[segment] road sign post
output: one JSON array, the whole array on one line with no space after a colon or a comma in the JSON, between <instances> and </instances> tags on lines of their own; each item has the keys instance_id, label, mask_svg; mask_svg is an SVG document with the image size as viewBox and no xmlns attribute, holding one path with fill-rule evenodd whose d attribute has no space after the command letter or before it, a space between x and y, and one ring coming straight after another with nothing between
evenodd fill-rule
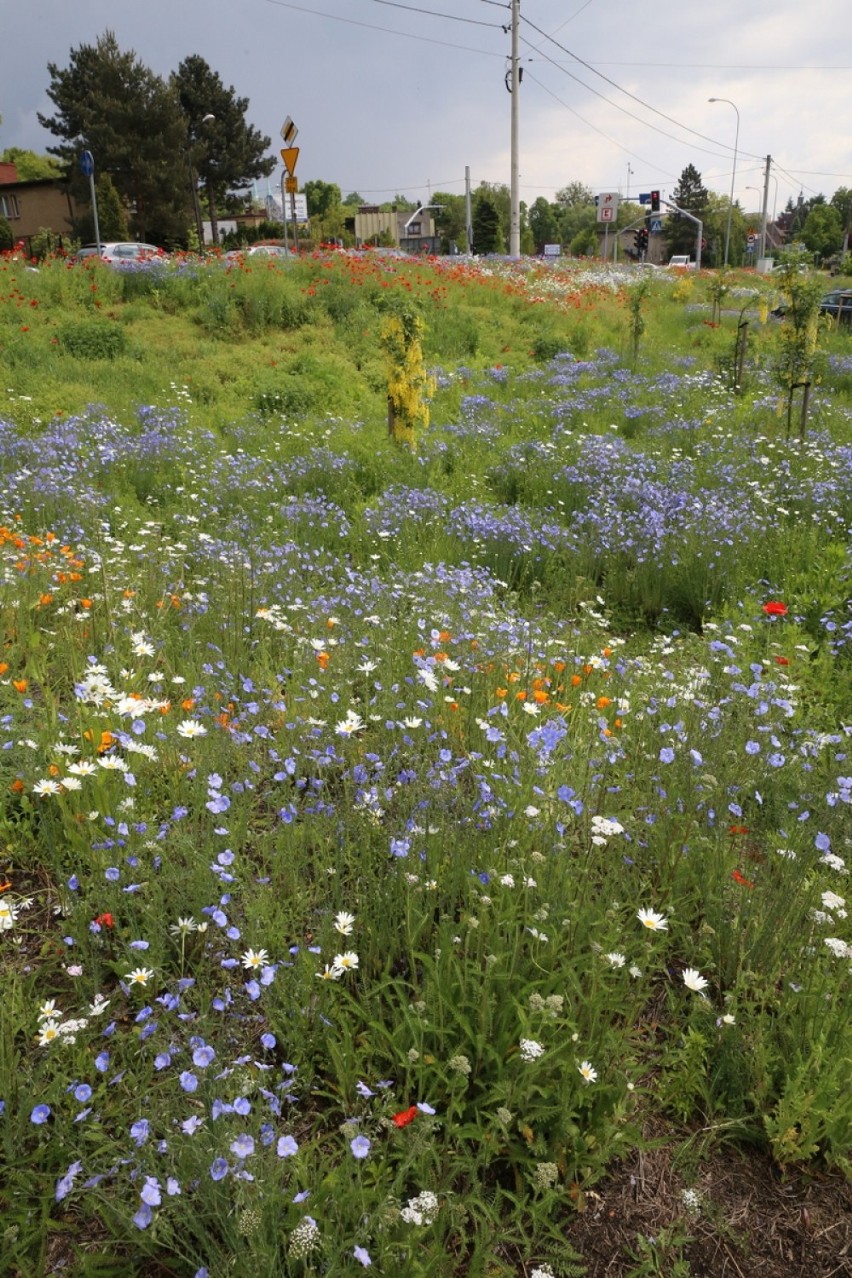
<instances>
[{"instance_id":1,"label":"road sign post","mask_svg":"<svg viewBox=\"0 0 852 1278\"><path fill-rule=\"evenodd\" d=\"M83 175L88 177L93 214L95 240L99 257L101 253L101 245L96 194L94 179L94 162L92 152L85 149L81 154L79 160L80 169Z\"/></svg>"},{"instance_id":2,"label":"road sign post","mask_svg":"<svg viewBox=\"0 0 852 1278\"><path fill-rule=\"evenodd\" d=\"M286 171L282 179L282 214L285 230L285 246L287 238L287 195L290 195L290 209L292 221L294 250L298 248L298 227L296 215L295 196L298 190L298 184L295 174L300 149L294 145L298 130L291 117L287 116L280 131L280 135L286 146L279 151Z\"/></svg>"}]
</instances>

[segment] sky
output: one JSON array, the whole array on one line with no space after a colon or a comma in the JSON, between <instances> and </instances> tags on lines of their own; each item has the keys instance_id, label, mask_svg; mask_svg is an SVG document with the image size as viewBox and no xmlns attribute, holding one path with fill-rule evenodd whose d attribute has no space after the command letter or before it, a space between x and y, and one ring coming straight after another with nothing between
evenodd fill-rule
<instances>
[{"instance_id":1,"label":"sky","mask_svg":"<svg viewBox=\"0 0 852 1278\"><path fill-rule=\"evenodd\" d=\"M5 23L0 48L0 150L13 145L44 152L55 139L38 124L38 113L51 115L49 61L66 68L72 51L112 29L120 46L165 78L190 54L199 54L239 96L249 98L248 120L279 149L281 124L289 115L298 129L298 180L324 179L377 204L400 194L425 205L437 190L463 194L467 166L473 188L481 182L510 184L510 95L506 87L510 50L511 4L505 0L149 0L139 5L122 0L28 0L25 18ZM735 197L747 212L761 207L767 154L772 156L767 208L770 217L794 199L852 185L852 62L848 0L611 0L520 0L520 61L523 77L518 97L520 198L529 205L576 180L595 191L634 197L655 187L670 196L685 166L693 164L710 190Z\"/></svg>"}]
</instances>

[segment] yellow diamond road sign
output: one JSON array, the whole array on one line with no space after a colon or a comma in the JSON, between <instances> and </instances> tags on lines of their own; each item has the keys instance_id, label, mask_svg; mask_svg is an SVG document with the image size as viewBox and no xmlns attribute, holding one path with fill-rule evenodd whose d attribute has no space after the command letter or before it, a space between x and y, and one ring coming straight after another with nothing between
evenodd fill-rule
<instances>
[{"instance_id":1,"label":"yellow diamond road sign","mask_svg":"<svg viewBox=\"0 0 852 1278\"><path fill-rule=\"evenodd\" d=\"M285 167L290 177L294 176L299 153L299 147L288 147L281 149L280 153Z\"/></svg>"}]
</instances>

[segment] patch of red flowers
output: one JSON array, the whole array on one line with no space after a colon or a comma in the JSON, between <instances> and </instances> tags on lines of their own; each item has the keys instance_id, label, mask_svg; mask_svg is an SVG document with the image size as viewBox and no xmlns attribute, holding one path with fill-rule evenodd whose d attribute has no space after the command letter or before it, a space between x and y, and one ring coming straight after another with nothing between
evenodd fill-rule
<instances>
[{"instance_id":1,"label":"patch of red flowers","mask_svg":"<svg viewBox=\"0 0 852 1278\"><path fill-rule=\"evenodd\" d=\"M115 925L114 918L112 914L108 912L98 915L94 920L94 922L102 927L113 929Z\"/></svg>"},{"instance_id":2,"label":"patch of red flowers","mask_svg":"<svg viewBox=\"0 0 852 1278\"><path fill-rule=\"evenodd\" d=\"M783 616L787 615L788 611L787 605L780 601L768 601L762 605L762 610L766 616Z\"/></svg>"},{"instance_id":3,"label":"patch of red flowers","mask_svg":"<svg viewBox=\"0 0 852 1278\"><path fill-rule=\"evenodd\" d=\"M741 825L731 825L728 832L732 835L743 835L749 833L749 828Z\"/></svg>"},{"instance_id":4,"label":"patch of red flowers","mask_svg":"<svg viewBox=\"0 0 852 1278\"><path fill-rule=\"evenodd\" d=\"M749 889L753 889L755 885L752 881L746 878L738 869L734 869L731 876L736 883Z\"/></svg>"},{"instance_id":5,"label":"patch of red flowers","mask_svg":"<svg viewBox=\"0 0 852 1278\"><path fill-rule=\"evenodd\" d=\"M405 1127L412 1122L419 1112L416 1106L411 1107L392 1116L393 1123L400 1129Z\"/></svg>"},{"instance_id":6,"label":"patch of red flowers","mask_svg":"<svg viewBox=\"0 0 852 1278\"><path fill-rule=\"evenodd\" d=\"M786 666L790 664L789 658L782 656L774 656L774 662L780 666Z\"/></svg>"}]
</instances>

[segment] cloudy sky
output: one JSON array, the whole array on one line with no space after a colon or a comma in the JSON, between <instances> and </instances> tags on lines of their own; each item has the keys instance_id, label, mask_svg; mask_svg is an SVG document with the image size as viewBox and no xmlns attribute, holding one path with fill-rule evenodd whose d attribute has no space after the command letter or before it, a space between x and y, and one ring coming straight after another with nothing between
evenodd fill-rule
<instances>
[{"instance_id":1,"label":"cloudy sky","mask_svg":"<svg viewBox=\"0 0 852 1278\"><path fill-rule=\"evenodd\" d=\"M279 128L288 114L299 128L299 180L321 178L378 203L400 193L425 203L436 189L463 193L465 165L473 182L510 182L510 94L506 91L511 5L495 0L148 0L143 5L122 0L30 0L18 19L5 23L0 48L0 147L20 146L44 152L53 139L38 125L37 112L50 114L48 61L67 66L71 50L112 29L120 45L165 77L189 54L200 54L239 95L250 99L249 120L279 147ZM576 179L595 190L635 195L654 186L671 193L685 165L693 163L711 190L734 193L747 211L760 204L766 154L773 156L768 213L796 198L852 185L852 77L848 0L585 0L520 0L523 81L519 97L521 198L529 204Z\"/></svg>"}]
</instances>

